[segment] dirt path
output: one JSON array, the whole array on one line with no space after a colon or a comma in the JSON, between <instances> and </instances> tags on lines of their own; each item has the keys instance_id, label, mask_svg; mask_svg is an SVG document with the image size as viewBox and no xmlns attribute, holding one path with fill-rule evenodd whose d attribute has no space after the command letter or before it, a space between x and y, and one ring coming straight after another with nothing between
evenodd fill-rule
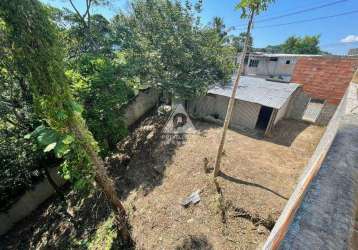
<instances>
[{"instance_id":1,"label":"dirt path","mask_svg":"<svg viewBox=\"0 0 358 250\"><path fill-rule=\"evenodd\" d=\"M222 163L222 173L218 178L215 186L210 174L204 172L204 157L208 159L208 169L212 168L221 132L220 127L202 122L193 122L199 134L187 136L185 143L180 146L164 145L160 134L167 118L154 116L146 117L131 134L118 145L119 152L107 159L109 170L116 183L118 193L125 202L137 249L254 249L266 239L273 221L277 219L293 189L298 177L315 148L325 128L309 125L295 121L281 121L270 139L261 139L241 132L229 131ZM116 237L115 228L111 220L111 210L102 192L94 191L82 194L69 191L66 195L66 202L54 197L43 204L32 214L20 222L7 234L0 237L0 249L120 249L121 241ZM200 189L201 202L184 209L179 202L189 194Z\"/></svg>"},{"instance_id":2,"label":"dirt path","mask_svg":"<svg viewBox=\"0 0 358 250\"><path fill-rule=\"evenodd\" d=\"M132 160L130 165L146 165L150 169L155 168L158 161L164 164L161 183L147 193L140 188L130 192L125 202L130 212L130 222L133 229L133 233L138 249L254 249L265 240L270 231L263 226L254 225L249 219L237 216L237 211L243 210L263 218L272 218L276 220L288 199L302 170L315 148L324 130L323 128L293 121L282 121L269 140L264 140L247 136L233 131L229 131L222 164L222 174L217 180L225 200L221 201L211 178L211 174L205 174L203 159L207 157L211 166L216 152L221 130L217 126L200 122L195 122L196 129L200 131L202 135L188 135L186 143L167 154L165 145L158 144L153 151L153 155L156 160L147 162L142 158ZM179 203L183 198L198 189L202 190L200 194L202 200L197 204L184 209ZM226 223L222 222L222 213L224 209Z\"/></svg>"}]
</instances>

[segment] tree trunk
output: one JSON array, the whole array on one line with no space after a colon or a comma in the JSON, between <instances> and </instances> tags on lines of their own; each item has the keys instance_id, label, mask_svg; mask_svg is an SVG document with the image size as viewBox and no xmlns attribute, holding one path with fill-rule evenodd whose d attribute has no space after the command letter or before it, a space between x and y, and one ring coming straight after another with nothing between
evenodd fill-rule
<instances>
[{"instance_id":1,"label":"tree trunk","mask_svg":"<svg viewBox=\"0 0 358 250\"><path fill-rule=\"evenodd\" d=\"M220 171L220 167L221 159L225 141L227 131L232 115L233 108L235 103L235 98L240 79L240 75L241 75L243 71L245 66L244 64L247 51L248 50L249 38L254 15L255 13L255 9L252 9L250 14L246 35L245 42L241 58L240 59L240 63L238 67L237 74L236 78L235 78L233 90L230 99L223 127L223 130L221 139L216 158L214 173L214 177L218 176L218 175Z\"/></svg>"},{"instance_id":2,"label":"tree trunk","mask_svg":"<svg viewBox=\"0 0 358 250\"><path fill-rule=\"evenodd\" d=\"M105 194L107 198L110 202L115 214L116 218L116 222L120 235L125 242L129 243L132 241L127 225L127 217L125 209L122 204L116 192L114 184L110 177L108 175L103 161L98 155L94 147L90 143L83 143L83 144L93 166L95 173L95 181ZM72 124L71 129L79 141L85 142L85 136L83 132L83 128L77 124Z\"/></svg>"}]
</instances>

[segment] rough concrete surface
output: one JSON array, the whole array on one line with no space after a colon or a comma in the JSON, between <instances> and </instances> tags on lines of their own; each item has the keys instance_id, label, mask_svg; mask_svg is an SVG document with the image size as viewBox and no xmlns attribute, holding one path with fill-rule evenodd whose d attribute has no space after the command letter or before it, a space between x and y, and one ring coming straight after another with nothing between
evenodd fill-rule
<instances>
[{"instance_id":1,"label":"rough concrete surface","mask_svg":"<svg viewBox=\"0 0 358 250\"><path fill-rule=\"evenodd\" d=\"M28 191L14 204L5 212L0 213L0 235L2 235L8 231L14 224L22 219L28 215L38 207L38 206L52 195L53 195L55 191L48 181L47 178L41 182L35 185L33 189ZM57 185L62 186L65 182L57 173L58 169L55 168L50 169L50 174Z\"/></svg>"},{"instance_id":2,"label":"rough concrete surface","mask_svg":"<svg viewBox=\"0 0 358 250\"><path fill-rule=\"evenodd\" d=\"M322 165L321 170L312 183L294 219L284 240L281 245L281 249L348 249L352 233L352 229L357 201L358 181L358 118L352 115L344 118L339 128L335 138L326 158Z\"/></svg>"}]
</instances>

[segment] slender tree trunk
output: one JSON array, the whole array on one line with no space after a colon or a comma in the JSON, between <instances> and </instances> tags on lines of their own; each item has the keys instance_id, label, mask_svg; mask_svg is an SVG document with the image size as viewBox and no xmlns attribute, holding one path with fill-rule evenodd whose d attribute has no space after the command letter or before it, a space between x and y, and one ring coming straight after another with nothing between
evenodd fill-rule
<instances>
[{"instance_id":1,"label":"slender tree trunk","mask_svg":"<svg viewBox=\"0 0 358 250\"><path fill-rule=\"evenodd\" d=\"M244 46L237 72L237 75L235 79L233 89L228 106L226 115L223 127L222 135L221 139L216 158L214 173L214 177L218 176L218 175L220 171L220 167L221 159L225 141L227 131L232 115L233 108L235 103L235 98L240 79L240 76L244 70L245 65L244 64L247 51L248 50L249 38L254 15L256 10L252 9L250 14L246 35Z\"/></svg>"},{"instance_id":2,"label":"slender tree trunk","mask_svg":"<svg viewBox=\"0 0 358 250\"><path fill-rule=\"evenodd\" d=\"M115 213L117 226L120 234L122 238L125 242L130 242L132 241L127 225L127 217L125 209L120 200L118 196L113 182L110 177L109 177L103 161L98 155L94 147L89 143L85 143L83 144L93 166L95 173L95 181L105 194L107 198L110 202L112 206ZM85 137L83 133L83 128L77 124L72 124L71 128L76 137L81 141L85 141Z\"/></svg>"}]
</instances>

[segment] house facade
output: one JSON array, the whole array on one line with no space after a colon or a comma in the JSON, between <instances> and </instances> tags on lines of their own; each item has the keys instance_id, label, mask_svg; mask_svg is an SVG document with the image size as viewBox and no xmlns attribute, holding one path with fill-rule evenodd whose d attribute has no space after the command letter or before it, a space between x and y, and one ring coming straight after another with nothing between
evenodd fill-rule
<instances>
[{"instance_id":1,"label":"house facade","mask_svg":"<svg viewBox=\"0 0 358 250\"><path fill-rule=\"evenodd\" d=\"M310 55L288 54L273 54L258 52L247 54L245 60L245 64L244 75L254 75L258 77L269 78L273 78L285 81L290 81L296 64L301 57L318 56L316 55ZM242 55L241 52L238 56L238 62Z\"/></svg>"}]
</instances>

